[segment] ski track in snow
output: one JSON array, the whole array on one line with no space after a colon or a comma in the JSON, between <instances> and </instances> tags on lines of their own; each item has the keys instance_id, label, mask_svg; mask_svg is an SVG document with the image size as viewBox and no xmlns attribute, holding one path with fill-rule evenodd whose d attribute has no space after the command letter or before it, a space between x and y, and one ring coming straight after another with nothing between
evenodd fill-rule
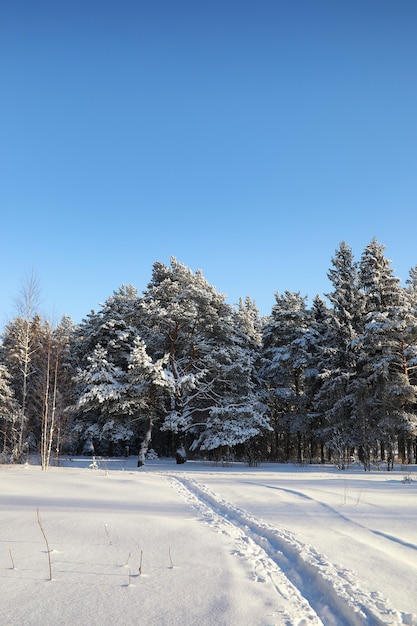
<instances>
[{"instance_id":1,"label":"ski track in snow","mask_svg":"<svg viewBox=\"0 0 417 626\"><path fill-rule=\"evenodd\" d=\"M352 519L344 515L338 510L327 504L296 490L264 484L258 483L259 486L267 489L271 489L289 494L290 494L301 499L308 500L313 502L340 519L345 521L351 525L356 527L366 533L380 537L384 539L388 542L397 544L413 550L417 551L417 545L413 543L404 541L398 537L370 527ZM369 544L369 536L367 542Z\"/></svg>"},{"instance_id":2,"label":"ski track in snow","mask_svg":"<svg viewBox=\"0 0 417 626\"><path fill-rule=\"evenodd\" d=\"M259 582L271 581L281 608L276 611L279 621L275 621L273 626L363 626L400 625L417 626L417 617L411 614L399 612L391 608L380 593L362 591L360 582L350 570L337 568L311 546L301 542L290 531L276 528L240 509L213 492L205 485L186 475L163 473L165 477L173 488L187 500L197 511L204 523L231 538L234 546L231 553L246 560L253 569L253 580Z\"/></svg>"}]
</instances>

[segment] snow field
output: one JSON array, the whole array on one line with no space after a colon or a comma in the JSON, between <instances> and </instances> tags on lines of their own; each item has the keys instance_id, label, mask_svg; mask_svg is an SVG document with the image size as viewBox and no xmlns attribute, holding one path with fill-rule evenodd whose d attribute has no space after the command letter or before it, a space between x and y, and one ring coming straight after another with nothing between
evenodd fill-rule
<instances>
[{"instance_id":1,"label":"snow field","mask_svg":"<svg viewBox=\"0 0 417 626\"><path fill-rule=\"evenodd\" d=\"M222 468L194 461L178 467L171 461L154 461L136 470L134 460L100 461L95 471L84 458L44 472L37 466L0 466L0 578L0 623L9 626L68 624L116 624L230 626L354 626L388 624L417 624L416 564L416 482L403 483L401 472L340 471L273 465L250 469L238 465ZM51 550L52 577L49 581L48 554L37 519L37 509Z\"/></svg>"},{"instance_id":2,"label":"snow field","mask_svg":"<svg viewBox=\"0 0 417 626\"><path fill-rule=\"evenodd\" d=\"M38 467L21 468L1 468L0 473L2 515L0 521L0 531L2 550L0 569L3 580L0 593L0 623L9 626L63 624L115 624L121 619L124 624L174 625L179 624L274 624L270 593L255 590L240 561L230 556L228 537L209 532L162 476L139 471L134 473L81 469L52 468L44 474ZM46 548L36 517L37 508L50 546L53 578L50 582ZM142 575L138 572L142 553ZM15 563L13 570L9 550Z\"/></svg>"}]
</instances>

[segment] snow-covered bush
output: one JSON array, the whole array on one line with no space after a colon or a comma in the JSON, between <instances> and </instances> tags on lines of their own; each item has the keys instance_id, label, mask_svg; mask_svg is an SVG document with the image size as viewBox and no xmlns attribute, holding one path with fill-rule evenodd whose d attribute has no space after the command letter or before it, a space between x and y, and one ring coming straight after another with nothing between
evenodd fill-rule
<instances>
[{"instance_id":1,"label":"snow-covered bush","mask_svg":"<svg viewBox=\"0 0 417 626\"><path fill-rule=\"evenodd\" d=\"M152 447L151 449L149 449L146 455L146 459L147 461L151 461L158 460L158 455Z\"/></svg>"}]
</instances>

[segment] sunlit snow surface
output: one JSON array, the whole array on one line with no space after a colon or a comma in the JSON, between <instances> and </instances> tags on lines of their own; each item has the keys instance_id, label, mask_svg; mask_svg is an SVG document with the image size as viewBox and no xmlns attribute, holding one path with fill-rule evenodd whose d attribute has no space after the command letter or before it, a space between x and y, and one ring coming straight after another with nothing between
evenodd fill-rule
<instances>
[{"instance_id":1,"label":"sunlit snow surface","mask_svg":"<svg viewBox=\"0 0 417 626\"><path fill-rule=\"evenodd\" d=\"M262 464L254 469L238 463L224 467L205 462L190 462L177 466L173 460L154 460L138 470L135 459L67 459L43 473L38 465L0 466L0 625L82 625L271 626L417 624L417 468L366 472L357 467L342 472L332 467ZM37 517L37 510L49 546L52 576L50 581L47 546Z\"/></svg>"}]
</instances>

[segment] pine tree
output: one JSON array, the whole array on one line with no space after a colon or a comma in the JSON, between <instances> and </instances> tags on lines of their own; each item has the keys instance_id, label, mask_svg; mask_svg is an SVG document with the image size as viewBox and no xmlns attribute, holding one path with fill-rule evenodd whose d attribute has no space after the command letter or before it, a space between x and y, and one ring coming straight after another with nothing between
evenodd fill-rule
<instances>
[{"instance_id":1,"label":"pine tree","mask_svg":"<svg viewBox=\"0 0 417 626\"><path fill-rule=\"evenodd\" d=\"M332 267L327 274L334 290L326 295L332 305L331 316L328 321L328 328L324 335L323 347L318 365L320 382L320 386L315 396L314 405L322 425L321 431L323 440L332 457L341 468L345 468L350 456L350 452L357 444L356 424L353 419L354 400L350 393L351 380L356 376L356 354L354 348L357 338L363 327L364 311L364 297L359 287L358 269L350 247L343 241L332 259Z\"/></svg>"},{"instance_id":2,"label":"pine tree","mask_svg":"<svg viewBox=\"0 0 417 626\"><path fill-rule=\"evenodd\" d=\"M15 451L17 446L18 438L18 422L20 411L19 406L14 396L14 393L10 383L11 377L5 365L0 365L0 413L1 437L2 451L1 458L3 463L8 458L13 459L16 455Z\"/></svg>"},{"instance_id":3,"label":"pine tree","mask_svg":"<svg viewBox=\"0 0 417 626\"><path fill-rule=\"evenodd\" d=\"M284 295L275 294L276 303L273 307L271 317L264 327L263 344L263 362L261 370L261 375L268 391L268 401L271 418L271 424L275 429L279 437L284 443L284 455L286 459L290 458L295 446L297 460L303 463L306 447L308 443L309 423L308 408L306 402L304 373L308 363L307 345L305 338L311 319L311 315L306 306L306 298L297 293L286 291Z\"/></svg>"},{"instance_id":4,"label":"pine tree","mask_svg":"<svg viewBox=\"0 0 417 626\"><path fill-rule=\"evenodd\" d=\"M304 373L304 387L309 418L310 438L310 461L319 458L321 462L325 463L325 445L328 441L328 436L325 411L319 410L320 406L318 399L321 395L321 391L327 380L328 376L327 368L330 359L334 356L333 339L333 312L318 294L314 299L311 311L311 321L304 338L306 347L307 363Z\"/></svg>"},{"instance_id":5,"label":"pine tree","mask_svg":"<svg viewBox=\"0 0 417 626\"><path fill-rule=\"evenodd\" d=\"M137 436L137 427L140 421L133 414L133 405L128 392L128 373L131 353L136 340L140 338L137 326L137 315L138 297L135 287L123 285L120 289L107 299L98 312L92 311L76 330L74 355L78 363L78 373L75 378L76 388L76 398L73 409L73 417L74 431L83 442L92 441L100 451L119 452L127 446L132 444Z\"/></svg>"},{"instance_id":6,"label":"pine tree","mask_svg":"<svg viewBox=\"0 0 417 626\"><path fill-rule=\"evenodd\" d=\"M403 360L404 372L411 385L417 387L417 266L409 270L409 277L406 281L405 295L408 303L409 313L403 339ZM411 463L417 461L417 433L415 429L409 427L408 432L400 433L398 442L399 450L399 456L402 461ZM415 403L409 406L410 410L417 415L417 406Z\"/></svg>"},{"instance_id":7,"label":"pine tree","mask_svg":"<svg viewBox=\"0 0 417 626\"><path fill-rule=\"evenodd\" d=\"M225 334L218 338L215 345L206 353L205 362L208 372L205 380L210 381L209 396L211 403L204 427L193 445L192 449L210 450L225 449L227 454L238 445L245 444L245 450L248 463L255 464L258 454L254 446L255 438L269 430L269 422L266 415L266 407L260 400L257 391L257 377L254 359L256 355L239 342L240 337L236 333L231 319L231 326L225 325Z\"/></svg>"},{"instance_id":8,"label":"pine tree","mask_svg":"<svg viewBox=\"0 0 417 626\"><path fill-rule=\"evenodd\" d=\"M158 262L154 264L152 279L140 304L144 336L150 352L154 358L163 358L164 354L168 354L166 370L170 400L163 428L179 435L181 441L188 432L194 439L191 443L191 449L212 450L231 447L244 442L259 434L261 429L266 423L254 396L253 365L246 350L241 345L232 307L225 303L225 296L208 283L199 270L195 273L172 257L170 268Z\"/></svg>"},{"instance_id":9,"label":"pine tree","mask_svg":"<svg viewBox=\"0 0 417 626\"><path fill-rule=\"evenodd\" d=\"M209 399L209 386L205 379L207 368L204 358L207 336L215 334L219 311L224 307L224 296L217 294L215 288L210 286L199 271L195 273L172 257L170 268L157 261L153 267L152 278L140 302L140 327L150 355L156 360L168 356L166 367L166 375L168 383L169 401L164 421L163 428L174 433L181 433L188 430L195 421L203 422Z\"/></svg>"},{"instance_id":10,"label":"pine tree","mask_svg":"<svg viewBox=\"0 0 417 626\"><path fill-rule=\"evenodd\" d=\"M136 415L141 419L145 427L138 455L138 466L144 465L149 446L151 441L153 428L163 409L163 401L164 393L169 387L169 383L164 366L167 360L166 356L154 363L147 353L145 343L138 336L134 341L129 360L127 383L127 392L129 407L129 413Z\"/></svg>"},{"instance_id":11,"label":"pine tree","mask_svg":"<svg viewBox=\"0 0 417 626\"><path fill-rule=\"evenodd\" d=\"M366 299L364 329L357 342L357 376L352 386L355 399L357 430L360 434L360 442L361 456L365 469L369 469L372 459L386 458L389 470L393 465L396 442L399 435L416 430L417 420L409 408L414 405L416 398L416 389L410 382L405 367L404 338L409 322L410 311L405 293L384 254L384 246L373 239L363 252L360 267L360 283Z\"/></svg>"},{"instance_id":12,"label":"pine tree","mask_svg":"<svg viewBox=\"0 0 417 626\"><path fill-rule=\"evenodd\" d=\"M84 415L84 419L80 419L76 421L75 429L84 440L98 443L109 442L113 444L130 440L134 434L129 424L119 418L124 415L124 402L127 387L126 374L121 367L114 365L108 356L107 350L99 344L87 358L87 366L80 370L76 376L75 381L80 391L75 410L79 414Z\"/></svg>"},{"instance_id":13,"label":"pine tree","mask_svg":"<svg viewBox=\"0 0 417 626\"><path fill-rule=\"evenodd\" d=\"M128 357L135 337L139 335L137 317L138 297L137 290L132 286L122 285L119 290L114 292L102 305L99 311L91 311L77 328L75 334L74 354L80 368L98 345L105 346L109 357L112 362L126 370Z\"/></svg>"},{"instance_id":14,"label":"pine tree","mask_svg":"<svg viewBox=\"0 0 417 626\"><path fill-rule=\"evenodd\" d=\"M260 458L269 458L271 451L270 437L274 431L269 423L267 400L263 383L260 374L262 351L262 336L264 320L260 316L256 303L248 296L244 299L239 300L238 307L234 314L234 320L237 336L237 342L245 352L250 362L250 390L252 401L260 417L259 434L245 443L246 453L249 464L254 464Z\"/></svg>"}]
</instances>

